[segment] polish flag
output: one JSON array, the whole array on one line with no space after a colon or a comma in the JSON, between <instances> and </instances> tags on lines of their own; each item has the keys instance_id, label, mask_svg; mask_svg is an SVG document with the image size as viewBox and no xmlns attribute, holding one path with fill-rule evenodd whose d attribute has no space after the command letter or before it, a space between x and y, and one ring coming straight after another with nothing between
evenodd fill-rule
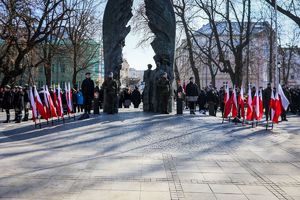
<instances>
[{"instance_id":1,"label":"polish flag","mask_svg":"<svg viewBox=\"0 0 300 200\"><path fill-rule=\"evenodd\" d=\"M32 87L30 87L29 90L29 94L30 100L32 111L32 116L34 123L38 117L37 109L36 106L33 93Z\"/></svg>"},{"instance_id":2,"label":"polish flag","mask_svg":"<svg viewBox=\"0 0 300 200\"><path fill-rule=\"evenodd\" d=\"M241 112L241 116L244 120L245 116L245 112L244 97L244 90L245 89L241 88L240 93L238 99L238 104L240 108Z\"/></svg>"},{"instance_id":3,"label":"polish flag","mask_svg":"<svg viewBox=\"0 0 300 200\"><path fill-rule=\"evenodd\" d=\"M72 105L72 92L70 87L70 83L68 83L68 86L65 82L65 94L67 105L67 109L68 113L72 113L73 110Z\"/></svg>"},{"instance_id":4,"label":"polish flag","mask_svg":"<svg viewBox=\"0 0 300 200\"><path fill-rule=\"evenodd\" d=\"M44 98L44 104L46 108L45 110L48 117L47 116L48 119L51 118L51 114L50 107L48 100L48 98L46 92L46 88L44 84L43 89L43 91L42 91Z\"/></svg>"},{"instance_id":5,"label":"polish flag","mask_svg":"<svg viewBox=\"0 0 300 200\"><path fill-rule=\"evenodd\" d=\"M53 102L56 109L58 112L58 104L57 100L56 89L54 85L53 87Z\"/></svg>"},{"instance_id":6,"label":"polish flag","mask_svg":"<svg viewBox=\"0 0 300 200\"><path fill-rule=\"evenodd\" d=\"M287 98L284 93L281 85L279 84L278 88L278 92L281 102L281 104L285 111L287 111L288 107L290 103L288 99Z\"/></svg>"},{"instance_id":7,"label":"polish flag","mask_svg":"<svg viewBox=\"0 0 300 200\"><path fill-rule=\"evenodd\" d=\"M224 98L225 107L224 114L224 118L227 118L229 115L231 111L232 103L232 98L230 98L229 89L230 88L226 85L225 93Z\"/></svg>"},{"instance_id":8,"label":"polish flag","mask_svg":"<svg viewBox=\"0 0 300 200\"><path fill-rule=\"evenodd\" d=\"M250 121L253 120L253 110L252 99L252 95L250 85L248 89L247 105L247 113L246 120Z\"/></svg>"},{"instance_id":9,"label":"polish flag","mask_svg":"<svg viewBox=\"0 0 300 200\"><path fill-rule=\"evenodd\" d=\"M47 99L49 106L50 116L53 117L57 117L56 107L55 109L55 107L52 99L48 89L48 88L47 84L45 87L45 91L47 98Z\"/></svg>"},{"instance_id":10,"label":"polish flag","mask_svg":"<svg viewBox=\"0 0 300 200\"><path fill-rule=\"evenodd\" d=\"M260 120L260 108L259 104L260 106L259 99L260 99L259 96L258 90L256 90L256 92L252 102L253 108L253 118L257 120Z\"/></svg>"},{"instance_id":11,"label":"polish flag","mask_svg":"<svg viewBox=\"0 0 300 200\"><path fill-rule=\"evenodd\" d=\"M281 106L280 99L278 94L277 92L275 97L273 90L272 92L270 103L271 113L271 118L273 123L277 123L278 125L279 121L279 118L281 114L282 110L281 111Z\"/></svg>"},{"instance_id":12,"label":"polish flag","mask_svg":"<svg viewBox=\"0 0 300 200\"><path fill-rule=\"evenodd\" d=\"M232 101L231 99L232 105L232 117L235 118L238 116L238 103L237 98L236 89L234 86L232 97L231 95Z\"/></svg>"},{"instance_id":13,"label":"polish flag","mask_svg":"<svg viewBox=\"0 0 300 200\"><path fill-rule=\"evenodd\" d=\"M57 92L57 110L58 116L63 118L63 113L64 115L63 110L62 101L62 97L60 85L58 85Z\"/></svg>"},{"instance_id":14,"label":"polish flag","mask_svg":"<svg viewBox=\"0 0 300 200\"><path fill-rule=\"evenodd\" d=\"M262 89L260 89L259 94L259 120L262 120L264 112L263 109L263 100Z\"/></svg>"},{"instance_id":15,"label":"polish flag","mask_svg":"<svg viewBox=\"0 0 300 200\"><path fill-rule=\"evenodd\" d=\"M44 118L42 119L48 120L48 116L46 112L43 104L41 100L38 92L37 91L36 87L34 87L34 95L36 106L38 113Z\"/></svg>"}]
</instances>

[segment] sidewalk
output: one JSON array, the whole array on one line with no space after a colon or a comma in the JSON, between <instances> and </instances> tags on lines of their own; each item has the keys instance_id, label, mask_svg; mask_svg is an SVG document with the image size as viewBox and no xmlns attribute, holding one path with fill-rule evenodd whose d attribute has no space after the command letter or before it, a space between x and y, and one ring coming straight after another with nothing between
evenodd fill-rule
<instances>
[{"instance_id":1,"label":"sidewalk","mask_svg":"<svg viewBox=\"0 0 300 200\"><path fill-rule=\"evenodd\" d=\"M35 129L32 122L17 124L0 125L0 199L31 199L38 200L49 199L58 200L62 199L75 200L194 200L225 200L246 199L251 200L300 199L300 117L290 116L289 121L275 126L274 131L266 131L264 127L252 128L248 126L234 125L227 122L223 124L221 119L202 115L191 116L186 113L182 116L172 115L153 115L130 109L113 116L103 115L83 121L68 120L65 125L47 126L42 129ZM0 113L0 121L4 114Z\"/></svg>"}]
</instances>

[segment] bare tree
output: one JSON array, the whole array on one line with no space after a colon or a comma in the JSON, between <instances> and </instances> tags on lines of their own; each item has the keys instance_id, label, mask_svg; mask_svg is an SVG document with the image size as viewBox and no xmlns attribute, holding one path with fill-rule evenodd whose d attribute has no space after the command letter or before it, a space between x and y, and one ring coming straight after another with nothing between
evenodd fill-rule
<instances>
[{"instance_id":1,"label":"bare tree","mask_svg":"<svg viewBox=\"0 0 300 200\"><path fill-rule=\"evenodd\" d=\"M0 0L0 38L3 42L4 47L1 51L0 60L0 71L4 76L1 85L4 85L8 83L13 79L23 73L27 67L25 57L35 48L41 43L60 26L60 22L65 19L68 9L65 8L65 0L58 0L54 1L50 0ZM45 19L52 19L48 21Z\"/></svg>"},{"instance_id":2,"label":"bare tree","mask_svg":"<svg viewBox=\"0 0 300 200\"><path fill-rule=\"evenodd\" d=\"M286 16L296 23L300 28L300 1L292 0L281 0L280 2L275 0L265 0L265 2L266 2L274 8L275 8L275 3L277 3L277 10L282 14Z\"/></svg>"},{"instance_id":3,"label":"bare tree","mask_svg":"<svg viewBox=\"0 0 300 200\"><path fill-rule=\"evenodd\" d=\"M201 33L205 35L213 33L214 40L218 53L218 57L219 61L223 65L217 65L220 72L224 72L229 74L233 84L239 87L242 85L243 80L244 62L244 50L249 44L252 31L256 24L251 23L251 0L240 0L240 2L233 1L227 0L227 11L224 12L223 5L225 8L223 0L221 3L217 0L195 0L196 5L204 12L205 16L209 22L208 33ZM231 60L225 51L230 51L233 57L233 63Z\"/></svg>"},{"instance_id":4,"label":"bare tree","mask_svg":"<svg viewBox=\"0 0 300 200\"><path fill-rule=\"evenodd\" d=\"M66 29L67 39L64 40L65 47L70 54L68 56L71 58L73 67L73 73L72 80L73 84L76 84L77 76L80 71L87 69L97 63L99 59L94 59L99 57L100 47L95 41L95 36L101 37L101 33L98 32L101 30L101 25L100 14L97 10L100 4L105 1L89 0L84 1L78 0L69 0L69 6L73 8L74 12L69 13L69 17L66 24Z\"/></svg>"},{"instance_id":5,"label":"bare tree","mask_svg":"<svg viewBox=\"0 0 300 200\"><path fill-rule=\"evenodd\" d=\"M191 68L192 69L194 77L195 77L195 81L199 88L201 88L200 81L199 71L195 63L195 56L193 48L193 39L191 33L191 29L189 24L194 20L196 12L195 14L193 11L194 5L193 0L174 0L173 4L175 11L176 16L177 14L178 21L177 19L177 24L178 26L182 26L183 32L185 33L186 47L188 52L190 69Z\"/></svg>"}]
</instances>

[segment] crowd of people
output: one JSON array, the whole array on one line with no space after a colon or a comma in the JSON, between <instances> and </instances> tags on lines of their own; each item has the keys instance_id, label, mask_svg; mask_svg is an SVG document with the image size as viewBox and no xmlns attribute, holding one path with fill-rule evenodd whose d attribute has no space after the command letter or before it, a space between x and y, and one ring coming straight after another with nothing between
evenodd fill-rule
<instances>
[{"instance_id":1,"label":"crowd of people","mask_svg":"<svg viewBox=\"0 0 300 200\"><path fill-rule=\"evenodd\" d=\"M133 89L127 87L121 90L117 96L117 84L112 78L105 82L101 87L95 86L90 77L90 73L86 73L86 78L80 87L76 85L71 89L72 97L72 113L79 113L83 112L88 116L82 117L86 119L91 112L92 109L94 114L100 114L100 109L103 109L105 98L104 91L107 91L107 101L113 101L114 97L118 97L118 108L128 108L132 105L136 108L138 108L142 102L143 96L137 86ZM211 85L200 89L196 84L191 76L190 81L187 85L182 85L179 81L177 90L175 91L177 100L181 99L181 100L186 102L186 109L190 109L190 114L196 114L196 109L198 106L198 111L204 115L207 111L210 116L216 116L218 111L224 114L225 104L224 100L225 90L225 86L221 87L219 90ZM0 88L0 111L6 112L7 119L3 122L8 123L13 120L17 123L29 120L29 111L31 107L29 93L29 89L28 85L23 86L16 86L12 87L8 85ZM290 103L289 110L291 113L300 115L300 88L298 87L290 88L283 86L284 93ZM263 106L266 118L268 119L270 115L270 107L271 93L276 89L272 87L269 83L266 88L257 88L254 86L251 87L251 99L255 96L256 90L262 91ZM62 101L63 111L67 113L67 107L66 92L62 90ZM41 88L38 92L42 102L46 103L44 97L44 88ZM55 92L58 90L49 86L49 92L54 101ZM281 112L281 118L283 121L287 120L286 115L286 111ZM108 114L113 113L114 107L112 103L112 108L108 108ZM229 88L229 96L231 96L233 92L233 88ZM14 110L14 119L11 118L11 110ZM236 93L240 94L240 89L236 87ZM168 102L167 95L165 102ZM248 98L246 94L244 99Z\"/></svg>"},{"instance_id":2,"label":"crowd of people","mask_svg":"<svg viewBox=\"0 0 300 200\"><path fill-rule=\"evenodd\" d=\"M218 109L222 113L224 113L225 104L224 101L225 90L225 86L221 87L219 90L211 85L198 90L198 87L195 83L193 77L190 77L190 82L186 85L181 86L180 81L178 86L177 96L183 96L185 100L186 104L186 109L190 108L190 114L195 114L196 106L198 106L200 113L204 114L208 111L209 115L216 116ZM291 113L300 115L300 87L294 87L290 88L283 85L283 91L290 103L289 109L288 109ZM276 92L276 88L272 88L271 84L269 83L266 88L256 88L255 86L251 86L251 94L252 98L255 96L256 90L262 91L263 106L267 120L270 115L269 111L272 89ZM286 121L286 113L288 112L283 110L281 117L283 121ZM231 96L233 92L233 88L229 88L229 96ZM240 92L240 88L236 88L237 97ZM246 94L244 99L246 100L248 96Z\"/></svg>"}]
</instances>

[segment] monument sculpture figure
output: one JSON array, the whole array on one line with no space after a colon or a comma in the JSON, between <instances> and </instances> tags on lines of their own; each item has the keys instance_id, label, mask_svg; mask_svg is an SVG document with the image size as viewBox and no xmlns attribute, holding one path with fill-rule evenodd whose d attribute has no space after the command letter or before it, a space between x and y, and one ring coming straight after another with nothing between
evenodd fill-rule
<instances>
[{"instance_id":1,"label":"monument sculpture figure","mask_svg":"<svg viewBox=\"0 0 300 200\"><path fill-rule=\"evenodd\" d=\"M173 70L175 47L176 25L174 9L171 0L145 0L146 15L148 19L148 23L149 27L155 36L155 38L152 42L151 45L155 53L154 59L156 64L156 69L154 70L148 69L144 75L145 87L144 96L144 111L161 112L161 107L159 101L159 92L158 82L164 72L167 72L167 77L172 87L174 79L174 72ZM132 10L133 0L108 0L104 15L103 34L103 40L105 73L113 72L114 76L113 78L120 83L120 71L122 67L123 58L122 51L125 44L125 39L130 31L130 26L127 25L132 16ZM171 86L170 91L168 107L168 112L172 112L173 90ZM104 108L106 103L104 101Z\"/></svg>"}]
</instances>

